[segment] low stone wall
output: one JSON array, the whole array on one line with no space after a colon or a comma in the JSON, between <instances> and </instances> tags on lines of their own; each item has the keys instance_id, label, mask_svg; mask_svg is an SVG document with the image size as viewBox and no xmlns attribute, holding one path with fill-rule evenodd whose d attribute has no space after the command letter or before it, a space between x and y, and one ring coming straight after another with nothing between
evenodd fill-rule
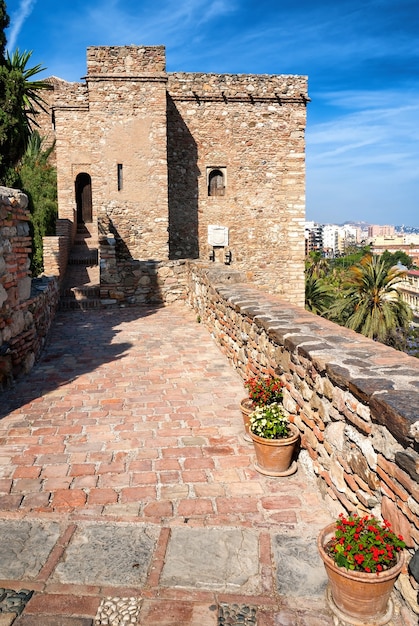
<instances>
[{"instance_id":1,"label":"low stone wall","mask_svg":"<svg viewBox=\"0 0 419 626\"><path fill-rule=\"evenodd\" d=\"M18 376L29 371L42 349L58 303L58 286L55 279L42 278L32 281L30 274L31 240L29 226L30 216L27 207L27 197L17 190L0 187L0 389L8 385Z\"/></svg>"},{"instance_id":2,"label":"low stone wall","mask_svg":"<svg viewBox=\"0 0 419 626\"><path fill-rule=\"evenodd\" d=\"M244 379L252 375L279 374L285 384L284 403L301 433L302 448L299 459L317 479L321 491L332 513L336 515L343 510L367 511L390 520L396 532L403 535L411 554L419 547L419 360L375 342L241 282L242 275L220 269L210 269L204 265L190 264L189 302L228 358ZM399 587L410 608L419 613L417 601L417 583L406 574L399 579Z\"/></svg>"},{"instance_id":3,"label":"low stone wall","mask_svg":"<svg viewBox=\"0 0 419 626\"><path fill-rule=\"evenodd\" d=\"M157 261L153 260L143 261L128 259L117 259L115 241L110 233L108 237L101 235L99 239L100 269L100 296L103 304L121 304L138 305L155 303L166 304L176 301L186 301L187 271L187 262L183 260L175 261Z\"/></svg>"}]
</instances>

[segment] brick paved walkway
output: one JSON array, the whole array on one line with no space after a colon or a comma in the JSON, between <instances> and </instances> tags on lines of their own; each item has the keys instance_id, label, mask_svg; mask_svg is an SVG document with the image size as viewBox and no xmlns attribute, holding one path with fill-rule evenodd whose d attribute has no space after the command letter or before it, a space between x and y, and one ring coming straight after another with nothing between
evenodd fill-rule
<instances>
[{"instance_id":1,"label":"brick paved walkway","mask_svg":"<svg viewBox=\"0 0 419 626\"><path fill-rule=\"evenodd\" d=\"M253 447L242 439L243 428L239 403L244 394L243 383L190 310L176 305L159 309L124 309L115 311L59 312L46 351L28 378L1 397L0 448L0 519L9 535L14 524L32 540L31 546L49 546L44 557L34 555L34 563L24 563L20 575L0 556L0 587L35 591L15 626L81 626L124 623L95 618L103 598L130 597L137 601L137 623L149 626L216 626L226 622L222 616L231 607L255 607L258 626L331 626L334 622L324 600L324 593L298 589L299 571L293 581L278 547L302 541L314 550L317 531L331 520L314 485L308 480L302 466L294 476L273 480L253 470ZM105 538L130 527L133 535L141 528L146 528L147 544L141 544L144 558L127 565L127 571L115 584L99 566L106 558L94 552L82 559L92 566L83 575L73 562L75 552L92 543L91 524L101 524ZM246 570L256 567L254 578L230 584L228 564L222 580L211 580L205 568L219 556L216 549L235 541L239 531L249 542L243 549L243 562L234 565L245 579ZM200 582L186 579L201 567ZM132 568L138 568L138 584L132 584ZM183 565L175 569L180 550L185 557ZM207 542L208 556L200 554L202 542ZM303 564L306 549L296 545ZM0 614L0 626L7 623L7 614ZM4 543L13 545L13 536Z\"/></svg>"}]
</instances>

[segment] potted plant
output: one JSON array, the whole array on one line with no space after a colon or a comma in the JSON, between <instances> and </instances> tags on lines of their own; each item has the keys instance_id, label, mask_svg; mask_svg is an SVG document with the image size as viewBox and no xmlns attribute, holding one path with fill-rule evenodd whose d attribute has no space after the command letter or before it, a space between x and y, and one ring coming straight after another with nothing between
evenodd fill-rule
<instances>
[{"instance_id":1,"label":"potted plant","mask_svg":"<svg viewBox=\"0 0 419 626\"><path fill-rule=\"evenodd\" d=\"M376 625L386 624L391 619L393 610L390 596L395 582L403 565L403 551L405 544L401 535L397 535L392 531L390 523L386 520L382 521L372 516L366 515L361 517L354 513L346 517L342 513L336 522L329 525L320 533L318 540L318 549L324 564L329 581L328 596L331 608L339 618L357 624L361 623L366 626L370 623Z\"/></svg>"},{"instance_id":2,"label":"potted plant","mask_svg":"<svg viewBox=\"0 0 419 626\"><path fill-rule=\"evenodd\" d=\"M283 398L283 391L282 393L283 383L279 378L272 376L264 377L250 377L245 382L245 386L248 391L248 396L242 400L240 405L242 413L245 430L244 437L246 441L252 441L249 432L249 416L256 406L267 405L271 404L275 402L281 403Z\"/></svg>"},{"instance_id":3,"label":"potted plant","mask_svg":"<svg viewBox=\"0 0 419 626\"><path fill-rule=\"evenodd\" d=\"M249 417L249 433L254 445L256 457L255 469L263 474L271 476L286 476L296 472L297 464L293 459L300 435L297 427L289 422L289 415L283 405L276 402L267 405L257 406Z\"/></svg>"}]
</instances>

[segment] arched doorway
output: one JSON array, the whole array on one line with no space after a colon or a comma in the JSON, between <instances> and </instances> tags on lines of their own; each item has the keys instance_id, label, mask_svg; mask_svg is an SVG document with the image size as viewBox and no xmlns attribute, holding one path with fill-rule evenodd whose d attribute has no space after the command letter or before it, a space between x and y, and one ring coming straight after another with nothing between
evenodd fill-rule
<instances>
[{"instance_id":1,"label":"arched doorway","mask_svg":"<svg viewBox=\"0 0 419 626\"><path fill-rule=\"evenodd\" d=\"M92 223L92 197L91 178L89 174L85 173L81 173L77 175L75 183L75 190L77 213L77 223Z\"/></svg>"}]
</instances>

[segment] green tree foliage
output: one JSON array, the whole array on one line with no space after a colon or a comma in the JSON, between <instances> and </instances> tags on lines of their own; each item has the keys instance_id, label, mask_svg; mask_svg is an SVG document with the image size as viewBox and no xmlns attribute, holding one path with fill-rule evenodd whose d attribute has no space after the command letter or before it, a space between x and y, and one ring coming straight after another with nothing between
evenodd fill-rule
<instances>
[{"instance_id":1,"label":"green tree foliage","mask_svg":"<svg viewBox=\"0 0 419 626\"><path fill-rule=\"evenodd\" d=\"M43 150L43 140L35 130L31 135L26 151L17 168L21 183L21 187L28 196L33 230L33 243L32 272L35 276L40 274L43 269L43 253L42 238L47 235L54 235L58 210L57 197L57 186L56 169L49 162L50 156L55 146Z\"/></svg>"},{"instance_id":2,"label":"green tree foliage","mask_svg":"<svg viewBox=\"0 0 419 626\"><path fill-rule=\"evenodd\" d=\"M324 257L322 251L311 251L306 261L306 273L312 276L320 277L324 277L328 273L330 265L329 260Z\"/></svg>"},{"instance_id":3,"label":"green tree foliage","mask_svg":"<svg viewBox=\"0 0 419 626\"><path fill-rule=\"evenodd\" d=\"M322 315L328 310L332 303L334 296L332 287L321 278L313 274L308 273L306 276L305 285L305 308L315 314Z\"/></svg>"},{"instance_id":4,"label":"green tree foliage","mask_svg":"<svg viewBox=\"0 0 419 626\"><path fill-rule=\"evenodd\" d=\"M397 285L406 273L393 266L389 268L384 259L367 253L360 262L349 269L348 277L341 295L326 313L329 318L368 337L399 349L404 349L412 315L410 308L403 300L397 289Z\"/></svg>"},{"instance_id":5,"label":"green tree foliage","mask_svg":"<svg viewBox=\"0 0 419 626\"><path fill-rule=\"evenodd\" d=\"M0 0L0 65L3 65L5 57L5 53L6 39L5 30L9 24L9 17L6 10L6 5L4 0Z\"/></svg>"},{"instance_id":6,"label":"green tree foliage","mask_svg":"<svg viewBox=\"0 0 419 626\"><path fill-rule=\"evenodd\" d=\"M45 81L33 80L34 76L44 70L40 65L28 69L27 64L31 56L31 52L20 52L16 50L11 57L8 53L2 60L0 67L0 183L7 186L18 186L18 179L15 168L25 151L30 137L36 125L36 112L44 107L43 100L39 93L42 90L51 89L51 85Z\"/></svg>"},{"instance_id":7,"label":"green tree foliage","mask_svg":"<svg viewBox=\"0 0 419 626\"><path fill-rule=\"evenodd\" d=\"M357 249L342 257L338 257L332 260L332 266L338 268L348 268L353 265L360 262L363 257L370 252L370 246L365 246L360 249Z\"/></svg>"},{"instance_id":8,"label":"green tree foliage","mask_svg":"<svg viewBox=\"0 0 419 626\"><path fill-rule=\"evenodd\" d=\"M409 269L413 266L413 261L411 257L403 251L401 250L391 253L387 249L382 253L381 257L386 263L387 267L391 267L396 265L400 263L407 268Z\"/></svg>"}]
</instances>

